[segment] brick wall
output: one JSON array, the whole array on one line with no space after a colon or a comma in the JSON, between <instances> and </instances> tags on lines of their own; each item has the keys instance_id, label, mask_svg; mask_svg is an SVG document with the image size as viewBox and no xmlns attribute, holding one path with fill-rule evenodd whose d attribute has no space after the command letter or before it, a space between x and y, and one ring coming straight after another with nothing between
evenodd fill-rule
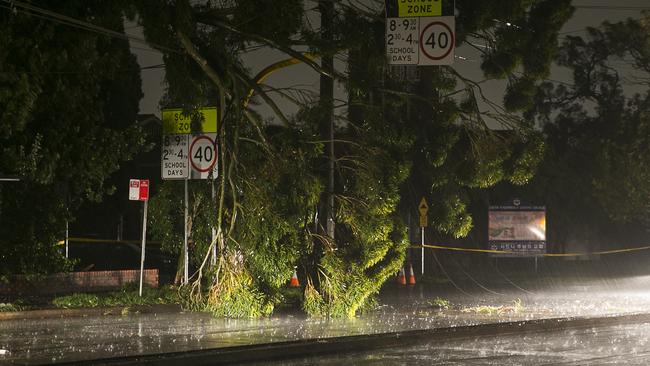
<instances>
[{"instance_id":1,"label":"brick wall","mask_svg":"<svg viewBox=\"0 0 650 366\"><path fill-rule=\"evenodd\" d=\"M81 292L98 292L115 290L127 283L132 282L139 283L140 270L114 270L110 271L94 271L82 272L60 273L50 275L38 280L29 281L23 276L15 276L7 283L0 283L0 295L48 295ZM159 269L144 269L143 280L144 284L153 287L158 287L159 281Z\"/></svg>"}]
</instances>

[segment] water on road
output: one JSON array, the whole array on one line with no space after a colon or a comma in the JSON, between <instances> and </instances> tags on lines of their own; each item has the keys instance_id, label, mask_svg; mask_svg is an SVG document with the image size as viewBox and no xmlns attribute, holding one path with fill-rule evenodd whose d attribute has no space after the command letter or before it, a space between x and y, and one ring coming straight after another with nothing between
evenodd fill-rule
<instances>
[{"instance_id":1,"label":"water on road","mask_svg":"<svg viewBox=\"0 0 650 366\"><path fill-rule=\"evenodd\" d=\"M555 332L510 335L495 337L480 337L460 341L438 342L397 349L375 350L371 352L321 356L284 361L258 363L254 365L283 366L318 365L322 366L357 365L369 366L432 365L512 366L517 365L649 365L650 361L650 324L612 326L599 328L577 329Z\"/></svg>"},{"instance_id":2,"label":"water on road","mask_svg":"<svg viewBox=\"0 0 650 366\"><path fill-rule=\"evenodd\" d=\"M374 312L352 319L326 320L286 316L263 319L228 320L215 318L205 313L126 314L121 316L110 315L79 318L15 320L0 321L0 363L39 364L217 348L315 338L324 338L351 335L370 334L477 324L573 316L597 316L650 311L650 286L641 278L612 283L603 288L602 284L584 282L524 291L505 287L495 289L494 293L476 292L440 291L418 285L412 288L388 288L381 300L382 305ZM466 343L453 343L442 348L438 345L419 346L408 352L401 350L388 350L363 357L362 361L371 363L381 359L392 360L398 365L401 359L423 359L422 364L470 359L476 364L495 364L480 361L483 357L513 360L530 352L542 361L554 359L554 353L562 350L567 358L578 360L600 354L607 358L623 349L645 358L648 326L633 328L600 330L596 333L585 332L559 334L548 339L546 335L520 337L514 336L487 340L479 339ZM443 310L433 304L436 297L448 299L452 306ZM610 333L614 337L612 341L606 341Z\"/></svg>"}]
</instances>

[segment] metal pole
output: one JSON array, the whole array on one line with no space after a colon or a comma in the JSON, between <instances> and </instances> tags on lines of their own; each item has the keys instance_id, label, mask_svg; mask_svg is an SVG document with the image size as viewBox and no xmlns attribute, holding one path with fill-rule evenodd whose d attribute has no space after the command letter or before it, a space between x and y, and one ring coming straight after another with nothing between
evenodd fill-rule
<instances>
[{"instance_id":1,"label":"metal pole","mask_svg":"<svg viewBox=\"0 0 650 366\"><path fill-rule=\"evenodd\" d=\"M410 247L411 244L413 244L413 230L411 230L411 213L409 212L407 216L407 231L409 247L407 250L406 255L406 259L404 260L412 262L413 258L413 252L411 248Z\"/></svg>"},{"instance_id":2,"label":"metal pole","mask_svg":"<svg viewBox=\"0 0 650 366\"><path fill-rule=\"evenodd\" d=\"M188 179L185 179L184 182L184 245L183 249L184 261L184 270L183 283L186 284L189 282L189 272L188 268L189 264L188 243L188 212L189 208L188 199L189 194L188 193Z\"/></svg>"},{"instance_id":3,"label":"metal pole","mask_svg":"<svg viewBox=\"0 0 650 366\"><path fill-rule=\"evenodd\" d=\"M413 236L411 228L411 214L412 213L408 212L407 219L407 224L408 236L409 244L413 243Z\"/></svg>"},{"instance_id":4,"label":"metal pole","mask_svg":"<svg viewBox=\"0 0 650 366\"><path fill-rule=\"evenodd\" d=\"M65 256L67 260L69 257L69 222L66 218L65 240Z\"/></svg>"},{"instance_id":5,"label":"metal pole","mask_svg":"<svg viewBox=\"0 0 650 366\"><path fill-rule=\"evenodd\" d=\"M225 116L226 101L225 100L225 91L221 90L219 92L219 105L217 113L218 113L218 124L217 133L221 127L224 126ZM219 210L218 205L216 199L215 178L219 176L219 166L224 167L225 165L223 159L219 159L222 161L217 161L216 168L217 166L216 177L214 172L213 174L212 189L212 200L215 205L215 222L218 223L219 219ZM212 231L212 241L213 245L212 250L212 266L216 268L217 260L217 254L216 231L216 224L213 224ZM215 150L215 154L219 155L217 153L218 149L223 148L223 146L217 146ZM220 141L222 137L220 133L216 141Z\"/></svg>"},{"instance_id":6,"label":"metal pole","mask_svg":"<svg viewBox=\"0 0 650 366\"><path fill-rule=\"evenodd\" d=\"M421 253L421 272L422 276L424 274L425 264L425 257L424 259L425 252L424 248L425 242L425 228L423 227L421 227L421 246L422 244Z\"/></svg>"},{"instance_id":7,"label":"metal pole","mask_svg":"<svg viewBox=\"0 0 650 366\"><path fill-rule=\"evenodd\" d=\"M214 224L213 224L211 229L211 233L212 253L211 264L213 267L216 266L216 258L217 254L216 245L216 229ZM214 181L214 176L213 179L211 183L211 192L212 202L216 203L216 195ZM216 208L216 204L215 204L215 208Z\"/></svg>"},{"instance_id":8,"label":"metal pole","mask_svg":"<svg viewBox=\"0 0 650 366\"><path fill-rule=\"evenodd\" d=\"M118 227L118 235L117 240L119 241L123 240L123 235L124 219L124 215L122 214L120 214L119 222Z\"/></svg>"},{"instance_id":9,"label":"metal pole","mask_svg":"<svg viewBox=\"0 0 650 366\"><path fill-rule=\"evenodd\" d=\"M148 200L144 200L144 208L142 228L142 233L141 256L140 275L139 292L139 296L142 297L143 283L143 276L145 257L146 235L147 220Z\"/></svg>"}]
</instances>

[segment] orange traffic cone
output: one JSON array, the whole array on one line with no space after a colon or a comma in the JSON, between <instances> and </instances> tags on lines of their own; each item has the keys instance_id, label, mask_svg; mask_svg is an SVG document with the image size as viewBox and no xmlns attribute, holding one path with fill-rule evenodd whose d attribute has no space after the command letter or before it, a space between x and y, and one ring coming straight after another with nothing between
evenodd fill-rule
<instances>
[{"instance_id":1,"label":"orange traffic cone","mask_svg":"<svg viewBox=\"0 0 650 366\"><path fill-rule=\"evenodd\" d=\"M408 284L411 285L415 285L416 283L416 281L412 264L410 262L409 265L409 277Z\"/></svg>"},{"instance_id":2,"label":"orange traffic cone","mask_svg":"<svg viewBox=\"0 0 650 366\"><path fill-rule=\"evenodd\" d=\"M300 285L299 281L297 277L297 273L295 269L294 271L290 281L289 287L300 287Z\"/></svg>"},{"instance_id":3,"label":"orange traffic cone","mask_svg":"<svg viewBox=\"0 0 650 366\"><path fill-rule=\"evenodd\" d=\"M398 275L397 279L397 283L400 285L406 285L406 281L404 268L401 268Z\"/></svg>"}]
</instances>

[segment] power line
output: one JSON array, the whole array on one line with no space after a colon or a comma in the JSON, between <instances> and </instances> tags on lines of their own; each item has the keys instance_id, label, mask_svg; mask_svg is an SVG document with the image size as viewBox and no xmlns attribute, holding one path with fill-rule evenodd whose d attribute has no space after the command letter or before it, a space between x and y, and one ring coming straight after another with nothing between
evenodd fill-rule
<instances>
[{"instance_id":1,"label":"power line","mask_svg":"<svg viewBox=\"0 0 650 366\"><path fill-rule=\"evenodd\" d=\"M31 75L29 74L40 75L68 75L89 74L93 74L97 71L14 71L12 72L0 72L0 74L24 74ZM138 69L142 71L157 70L164 69L166 64L159 64L130 69L123 69L119 71L124 72L129 72Z\"/></svg>"},{"instance_id":2,"label":"power line","mask_svg":"<svg viewBox=\"0 0 650 366\"><path fill-rule=\"evenodd\" d=\"M158 64L156 65L152 65L148 66L140 67L140 70L159 69L163 69L165 68L165 64Z\"/></svg>"}]
</instances>

